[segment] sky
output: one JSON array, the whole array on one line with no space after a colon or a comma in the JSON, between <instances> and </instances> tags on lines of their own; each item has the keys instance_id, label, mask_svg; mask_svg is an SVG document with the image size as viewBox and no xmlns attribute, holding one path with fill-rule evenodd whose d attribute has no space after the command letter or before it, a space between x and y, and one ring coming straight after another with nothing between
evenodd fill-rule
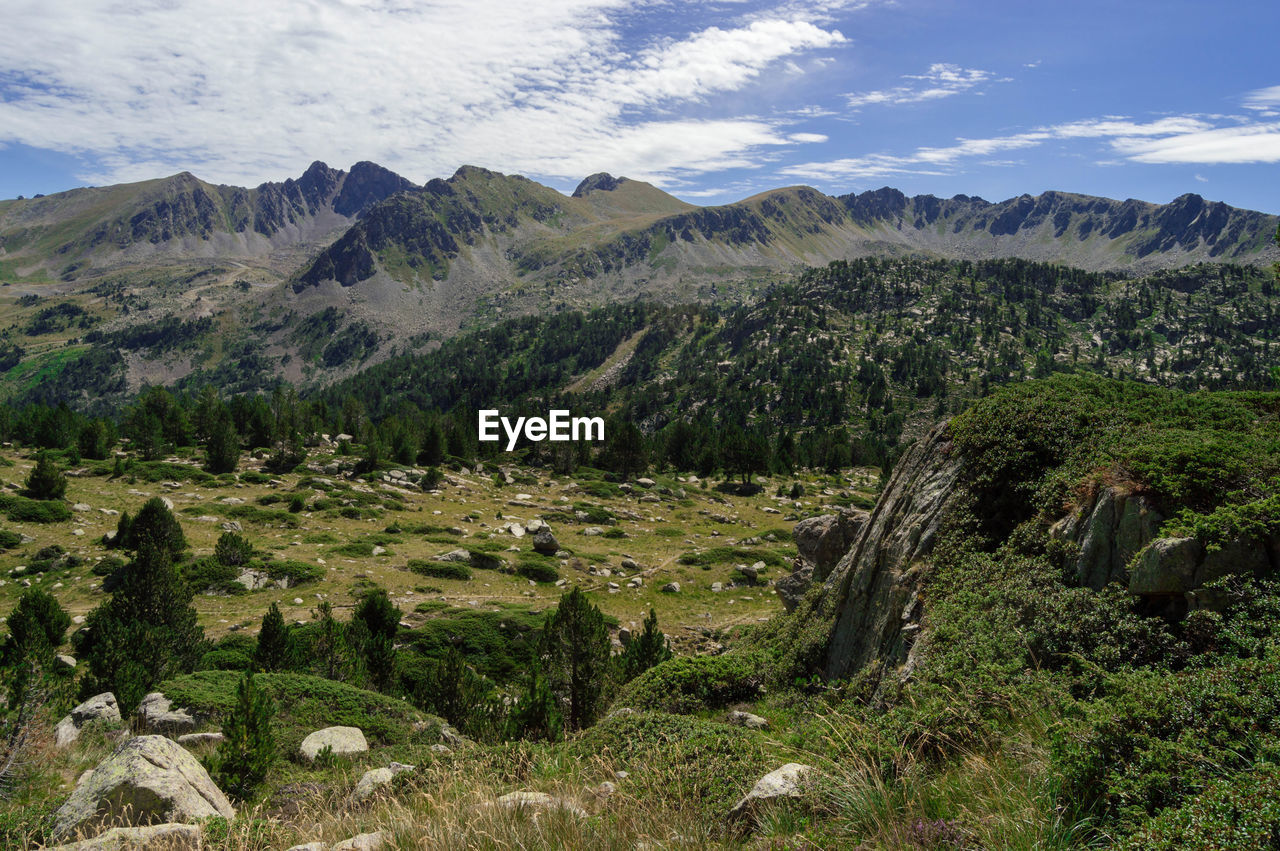
<instances>
[{"instance_id":1,"label":"sky","mask_svg":"<svg viewBox=\"0 0 1280 851\"><path fill-rule=\"evenodd\" d=\"M776 186L807 184L834 195L892 186L909 194L974 195L993 201L1054 190L1165 203L1187 191L1249 209L1280 214L1280 4L1273 0L1075 0L1053 3L995 0L862 0L671 2L664 0L128 0L6 0L0 35L0 198L155 178L187 170L210 182L250 186L300 175L314 159L342 168L372 159L419 184L468 164L524 175L567 192L588 174L602 171L650 182L694 204L728 203Z\"/></svg>"}]
</instances>

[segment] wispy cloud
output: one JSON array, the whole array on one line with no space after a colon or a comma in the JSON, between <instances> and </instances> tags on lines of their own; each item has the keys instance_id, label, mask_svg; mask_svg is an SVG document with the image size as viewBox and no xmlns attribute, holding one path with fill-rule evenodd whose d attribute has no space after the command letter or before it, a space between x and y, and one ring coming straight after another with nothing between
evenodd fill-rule
<instances>
[{"instance_id":1,"label":"wispy cloud","mask_svg":"<svg viewBox=\"0 0 1280 851\"><path fill-rule=\"evenodd\" d=\"M1133 161L1148 163L1238 164L1245 163L1280 163L1280 123L1271 123L1219 128L1178 134L1155 139L1124 138L1116 140L1112 146Z\"/></svg>"},{"instance_id":2,"label":"wispy cloud","mask_svg":"<svg viewBox=\"0 0 1280 851\"><path fill-rule=\"evenodd\" d=\"M670 16L625 0L562 0L532 4L515 0L441 0L417 5L368 0L333 2L221 0L213 5L187 0L130 0L98 6L62 0L10 0L0 34L0 144L11 142L85 156L97 164L84 178L99 182L139 179L188 168L211 180L250 184L291 174L314 157L340 165L371 158L421 181L468 163L566 180L604 169L661 183L720 169L760 166L777 146L818 141L818 134L792 134L783 119L716 114L704 107L709 99L749 89L775 66L843 44L846 37L824 22L834 3L806 16L802 8L754 5L677 30L650 35L637 45L629 27L647 13L671 26Z\"/></svg>"},{"instance_id":3,"label":"wispy cloud","mask_svg":"<svg viewBox=\"0 0 1280 851\"><path fill-rule=\"evenodd\" d=\"M976 69L967 69L953 64L935 63L924 74L903 76L911 83L883 90L853 93L846 96L847 105L853 109L874 105L895 105L916 103L944 98L967 92L982 84L996 79L992 72Z\"/></svg>"},{"instance_id":4,"label":"wispy cloud","mask_svg":"<svg viewBox=\"0 0 1280 851\"><path fill-rule=\"evenodd\" d=\"M1280 85L1258 89L1247 94L1244 100L1244 106L1249 109L1272 114L1280 107Z\"/></svg>"},{"instance_id":5,"label":"wispy cloud","mask_svg":"<svg viewBox=\"0 0 1280 851\"><path fill-rule=\"evenodd\" d=\"M1208 164L1280 162L1280 124L1239 124L1217 128L1202 116L1170 116L1143 123L1121 116L1107 116L1041 127L1020 133L981 139L957 139L955 144L938 147L919 147L907 154L878 153L823 162L812 162L784 167L779 172L788 177L821 180L844 179L872 179L908 174L942 175L955 173L967 161L1006 151L1032 148L1052 142L1098 140L1105 143L1105 152L1131 162ZM1116 164L1109 160L1098 164ZM988 161L987 166L1001 163Z\"/></svg>"}]
</instances>

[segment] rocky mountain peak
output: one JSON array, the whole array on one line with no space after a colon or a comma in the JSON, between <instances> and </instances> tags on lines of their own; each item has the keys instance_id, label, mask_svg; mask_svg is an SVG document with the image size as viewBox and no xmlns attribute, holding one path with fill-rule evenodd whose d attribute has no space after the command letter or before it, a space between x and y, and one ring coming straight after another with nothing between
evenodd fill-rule
<instances>
[{"instance_id":1,"label":"rocky mountain peak","mask_svg":"<svg viewBox=\"0 0 1280 851\"><path fill-rule=\"evenodd\" d=\"M600 172L587 177L577 186L572 194L573 198L581 198L593 191L613 191L629 179L624 177L616 178L605 172Z\"/></svg>"}]
</instances>

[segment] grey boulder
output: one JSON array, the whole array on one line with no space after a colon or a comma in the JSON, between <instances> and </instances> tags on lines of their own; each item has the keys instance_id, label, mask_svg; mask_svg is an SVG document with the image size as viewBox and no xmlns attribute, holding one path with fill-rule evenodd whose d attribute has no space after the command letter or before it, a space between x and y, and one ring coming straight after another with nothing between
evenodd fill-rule
<instances>
[{"instance_id":1,"label":"grey boulder","mask_svg":"<svg viewBox=\"0 0 1280 851\"><path fill-rule=\"evenodd\" d=\"M55 815L53 838L62 840L79 830L90 829L102 822L130 825L193 821L217 815L231 820L236 814L225 795L214 783L196 758L174 741L163 736L148 735L135 737L123 743L79 784Z\"/></svg>"}]
</instances>

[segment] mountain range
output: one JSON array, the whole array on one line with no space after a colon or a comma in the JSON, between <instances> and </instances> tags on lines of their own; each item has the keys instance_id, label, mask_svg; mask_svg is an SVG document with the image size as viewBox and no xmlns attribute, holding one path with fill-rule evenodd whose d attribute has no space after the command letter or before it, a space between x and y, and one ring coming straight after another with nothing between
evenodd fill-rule
<instances>
[{"instance_id":1,"label":"mountain range","mask_svg":"<svg viewBox=\"0 0 1280 851\"><path fill-rule=\"evenodd\" d=\"M742 304L809 267L866 256L973 261L1019 257L1127 277L1202 262L1263 266L1280 258L1273 240L1280 217L1238 209L1188 193L1165 205L1056 192L992 202L976 197L907 196L891 188L831 197L807 186L777 188L725 206L697 207L644 182L602 173L587 177L570 196L528 179L470 166L421 186L369 161L341 171L316 161L299 178L248 188L208 184L187 173L140 183L88 188L0 203L0 312L6 319L7 383L35 380L52 361L64 362L90 331L98 341L166 337L173 345L121 348L130 387L171 381L217 364L264 358L290 381L327 381L398 352L421 351L466 329L488 326L506 317L629 302ZM323 355L340 338L343 351Z\"/></svg>"}]
</instances>

